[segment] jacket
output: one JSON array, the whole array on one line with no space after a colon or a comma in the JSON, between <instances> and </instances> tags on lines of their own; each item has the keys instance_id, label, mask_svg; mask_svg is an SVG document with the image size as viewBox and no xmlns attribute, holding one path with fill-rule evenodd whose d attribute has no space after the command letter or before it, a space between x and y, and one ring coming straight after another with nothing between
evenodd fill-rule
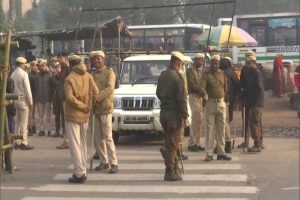
<instances>
[{"instance_id":1,"label":"jacket","mask_svg":"<svg viewBox=\"0 0 300 200\"><path fill-rule=\"evenodd\" d=\"M115 74L111 68L105 67L102 69L97 69L93 71L92 75L99 91L99 99L98 97L99 102L95 103L94 108L94 113L97 114L108 114L113 112L114 106L113 108L114 98L114 93L116 77Z\"/></svg>"},{"instance_id":2,"label":"jacket","mask_svg":"<svg viewBox=\"0 0 300 200\"><path fill-rule=\"evenodd\" d=\"M87 123L89 119L89 116L90 110L88 112L87 109L91 109L92 104L98 99L99 92L95 83L91 75L88 73L84 64L80 64L73 67L71 72L65 80L64 88L65 94L65 106L66 120L71 121L77 123Z\"/></svg>"},{"instance_id":3,"label":"jacket","mask_svg":"<svg viewBox=\"0 0 300 200\"><path fill-rule=\"evenodd\" d=\"M189 115L188 116L187 99L187 92L184 78L180 72L170 68L162 72L158 80L157 88L156 93L157 96L161 102L161 118L172 121L177 120L187 119Z\"/></svg>"},{"instance_id":4,"label":"jacket","mask_svg":"<svg viewBox=\"0 0 300 200\"><path fill-rule=\"evenodd\" d=\"M196 68L194 67L190 68L189 68L186 73L188 89L188 94L192 94L192 93L196 94L200 97L206 96L205 95L205 91L201 84L201 80L202 76L201 77L201 72L198 72Z\"/></svg>"},{"instance_id":5,"label":"jacket","mask_svg":"<svg viewBox=\"0 0 300 200\"><path fill-rule=\"evenodd\" d=\"M21 68L22 67L17 67L14 71L11 76L12 81L13 79L14 89L14 93L16 93L20 95L20 99L14 102L17 103L22 103L28 106L31 106L33 103L32 95L30 86L29 77L26 71Z\"/></svg>"},{"instance_id":6,"label":"jacket","mask_svg":"<svg viewBox=\"0 0 300 200\"><path fill-rule=\"evenodd\" d=\"M39 72L36 78L36 96L35 98L37 103L49 103L52 101L51 94L51 75L47 72Z\"/></svg>"}]
</instances>

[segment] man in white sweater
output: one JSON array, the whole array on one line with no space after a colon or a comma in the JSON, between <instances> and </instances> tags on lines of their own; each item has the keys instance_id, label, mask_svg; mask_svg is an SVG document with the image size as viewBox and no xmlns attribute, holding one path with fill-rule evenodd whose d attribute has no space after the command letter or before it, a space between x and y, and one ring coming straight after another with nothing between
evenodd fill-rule
<instances>
[{"instance_id":1,"label":"man in white sweater","mask_svg":"<svg viewBox=\"0 0 300 200\"><path fill-rule=\"evenodd\" d=\"M29 80L28 73L27 75L26 69L27 65L26 64L27 60L26 59L22 57L18 57L16 60L17 67L12 74L11 77L14 83L14 93L16 93L20 95L20 99L16 101L15 100L16 113L15 120L16 118L16 123L15 134L20 134L24 137L23 138L22 140L18 140L17 139L15 148L17 149L19 148L22 150L32 150L34 146L30 146L28 143L28 132L27 128L28 124L29 111L31 108L33 103L31 90Z\"/></svg>"}]
</instances>

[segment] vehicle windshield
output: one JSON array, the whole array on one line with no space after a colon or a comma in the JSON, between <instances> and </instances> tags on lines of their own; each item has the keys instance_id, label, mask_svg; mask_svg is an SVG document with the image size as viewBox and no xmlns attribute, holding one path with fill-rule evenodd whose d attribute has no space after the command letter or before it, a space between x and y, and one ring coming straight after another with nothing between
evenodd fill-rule
<instances>
[{"instance_id":1,"label":"vehicle windshield","mask_svg":"<svg viewBox=\"0 0 300 200\"><path fill-rule=\"evenodd\" d=\"M124 62L120 81L122 85L123 84L156 84L161 73L163 71L167 68L169 64L169 60L166 60L162 61L130 61Z\"/></svg>"}]
</instances>

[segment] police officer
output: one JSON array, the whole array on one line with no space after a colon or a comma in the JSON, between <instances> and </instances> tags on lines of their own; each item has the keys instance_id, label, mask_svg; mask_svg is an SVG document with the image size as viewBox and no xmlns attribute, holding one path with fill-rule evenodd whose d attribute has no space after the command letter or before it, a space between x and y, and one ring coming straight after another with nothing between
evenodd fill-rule
<instances>
[{"instance_id":1,"label":"police officer","mask_svg":"<svg viewBox=\"0 0 300 200\"><path fill-rule=\"evenodd\" d=\"M202 75L201 70L203 66L205 57L203 53L198 53L195 55L194 62L194 66L188 69L186 73L188 89L189 99L188 97L189 103L189 105L192 112L192 131L189 138L188 145L188 150L193 151L199 151L197 150L203 151L205 148L200 145L200 140L202 129L203 123L202 125L204 115L203 114L203 102L201 98L206 97L206 93L204 89L201 84Z\"/></svg>"},{"instance_id":2,"label":"police officer","mask_svg":"<svg viewBox=\"0 0 300 200\"><path fill-rule=\"evenodd\" d=\"M231 153L231 136L230 123L233 119L233 116L234 106L239 90L239 80L236 73L235 74L235 70L232 66L232 61L230 57L225 57L221 59L220 65L220 69L223 70L226 76L227 80L227 91L225 95L226 111L225 135L225 153Z\"/></svg>"},{"instance_id":3,"label":"police officer","mask_svg":"<svg viewBox=\"0 0 300 200\"><path fill-rule=\"evenodd\" d=\"M15 149L19 148L23 150L32 150L34 146L30 146L28 143L28 128L27 130L28 122L29 112L32 107L33 103L32 96L29 79L28 75L26 71L27 66L26 62L28 61L26 59L22 57L18 57L16 60L17 67L14 71L11 76L12 81L13 79L14 89L14 93L16 93L20 94L20 99L16 101L15 102L16 113L15 120L16 118L16 123L15 134L19 135L20 133L23 137L22 141L18 140L17 139Z\"/></svg>"},{"instance_id":4,"label":"police officer","mask_svg":"<svg viewBox=\"0 0 300 200\"><path fill-rule=\"evenodd\" d=\"M65 133L65 122L63 104L63 96L62 91L60 87L61 70L61 66L59 62L57 62L53 64L53 66L55 73L56 74L51 77L51 89L52 95L53 113L55 116L55 128L56 126L55 135L54 133L53 137L59 137L60 135L60 129L62 125L63 133Z\"/></svg>"},{"instance_id":5,"label":"police officer","mask_svg":"<svg viewBox=\"0 0 300 200\"><path fill-rule=\"evenodd\" d=\"M224 151L225 141L225 129L226 109L226 105L224 100L225 94L227 90L227 80L224 72L219 69L220 63L220 55L215 55L211 57L210 70L205 73L202 80L202 84L205 89L207 93L208 99L206 103L205 101L206 107L206 132L205 136L206 142L206 156L205 161L209 161L213 160L213 146L216 135L217 149L217 154L218 152L217 160L231 160L231 157L227 156Z\"/></svg>"},{"instance_id":6,"label":"police officer","mask_svg":"<svg viewBox=\"0 0 300 200\"><path fill-rule=\"evenodd\" d=\"M251 51L245 54L246 58L245 59L246 62L247 74L243 73L241 77L241 82L243 83L244 97L246 110L248 110L245 115L248 115L248 122L246 127L247 129L248 125L251 133L251 136L254 141L254 145L252 147L248 148L248 152L260 152L264 147L262 142L263 138L262 116L262 112L264 101L264 91L263 76L259 69L257 68L256 63L256 57L255 53ZM247 116L246 119L247 121Z\"/></svg>"},{"instance_id":7,"label":"police officer","mask_svg":"<svg viewBox=\"0 0 300 200\"><path fill-rule=\"evenodd\" d=\"M99 91L99 102L94 105L94 111L96 119L95 122L95 146L101 161L100 165L95 168L96 171L104 170L110 168L110 173L112 174L118 172L118 162L116 154L116 150L112 136L112 117L114 96L115 82L116 77L112 69L105 66L104 61L105 55L103 51L95 51L93 54L93 65L95 69L93 73L93 77L95 81Z\"/></svg>"},{"instance_id":8,"label":"police officer","mask_svg":"<svg viewBox=\"0 0 300 200\"><path fill-rule=\"evenodd\" d=\"M161 102L161 106L160 121L164 131L165 137L165 147L166 149L164 158L165 160L165 166L166 166L164 178L165 181L181 181L182 179L179 171L178 162L178 157L177 153L180 148L181 142L183 135L183 130L188 124L187 94L186 87L184 79L179 71L182 67L184 57L182 53L175 51L171 53L171 59L170 64L168 69L162 72L158 80L157 90L156 92L157 96Z\"/></svg>"},{"instance_id":9,"label":"police officer","mask_svg":"<svg viewBox=\"0 0 300 200\"><path fill-rule=\"evenodd\" d=\"M87 71L86 67L83 63L79 63L76 65L72 65L71 72L65 80L64 89L65 87L65 100L66 122L66 133L68 134L68 138L74 167L74 171L72 177L68 179L70 183L84 183L87 178L86 174L87 148L86 144L87 138L86 139L89 116L92 105L92 103L96 101L99 94L97 87L91 75ZM73 60L77 60L81 58L75 54L69 58L70 62Z\"/></svg>"},{"instance_id":10,"label":"police officer","mask_svg":"<svg viewBox=\"0 0 300 200\"><path fill-rule=\"evenodd\" d=\"M80 63L81 61L80 57L78 56L73 56L67 57L69 56L65 53L61 53L58 57L58 60L61 66L61 74L59 84L60 82L59 86L61 89L61 93L63 96L63 109L62 113L63 111L66 115L65 110L65 97L64 85L66 77L70 74L71 70L71 67L69 66L69 62L71 62L75 65L74 66ZM68 143L67 135L64 131L63 134L63 139L64 137L62 144L56 147L58 149L67 149L69 148ZM64 117L65 119L66 117L66 116ZM61 119L64 120L63 118Z\"/></svg>"}]
</instances>

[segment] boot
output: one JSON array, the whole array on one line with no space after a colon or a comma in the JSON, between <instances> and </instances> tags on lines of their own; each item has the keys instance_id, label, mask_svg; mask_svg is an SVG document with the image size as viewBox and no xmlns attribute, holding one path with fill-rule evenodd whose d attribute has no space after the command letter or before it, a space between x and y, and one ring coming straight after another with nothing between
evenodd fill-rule
<instances>
[{"instance_id":1,"label":"boot","mask_svg":"<svg viewBox=\"0 0 300 200\"><path fill-rule=\"evenodd\" d=\"M225 153L231 153L232 152L231 145L231 141L226 141L225 144Z\"/></svg>"},{"instance_id":2,"label":"boot","mask_svg":"<svg viewBox=\"0 0 300 200\"><path fill-rule=\"evenodd\" d=\"M32 126L32 134L36 134L36 127L34 126Z\"/></svg>"},{"instance_id":3,"label":"boot","mask_svg":"<svg viewBox=\"0 0 300 200\"><path fill-rule=\"evenodd\" d=\"M173 169L172 169L166 168L164 177L164 181L182 181L182 177L181 176L179 177L176 173L175 174Z\"/></svg>"},{"instance_id":4,"label":"boot","mask_svg":"<svg viewBox=\"0 0 300 200\"><path fill-rule=\"evenodd\" d=\"M55 134L51 137L59 137L60 135L60 133L59 129L56 129Z\"/></svg>"}]
</instances>

